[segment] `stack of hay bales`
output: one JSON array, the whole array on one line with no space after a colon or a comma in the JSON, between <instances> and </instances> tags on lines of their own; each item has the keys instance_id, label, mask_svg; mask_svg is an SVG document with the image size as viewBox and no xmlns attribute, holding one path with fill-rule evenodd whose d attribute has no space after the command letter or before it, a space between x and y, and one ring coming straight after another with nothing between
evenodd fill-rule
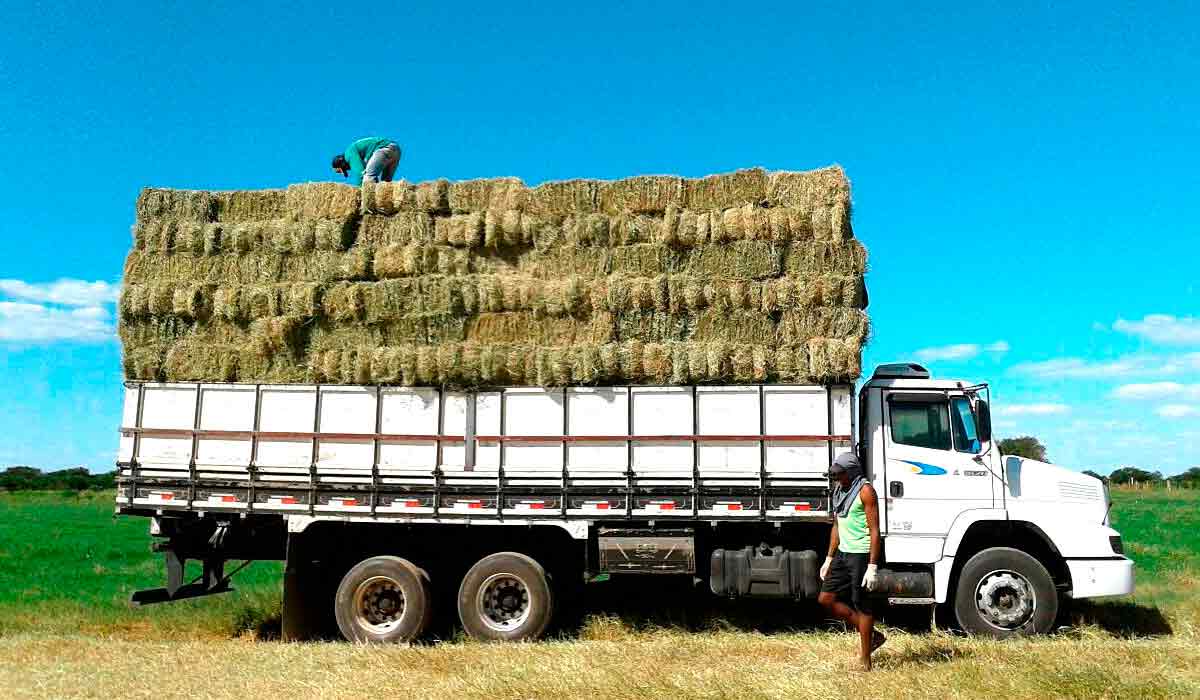
<instances>
[{"instance_id":1,"label":"stack of hay bales","mask_svg":"<svg viewBox=\"0 0 1200 700\"><path fill-rule=\"evenodd\" d=\"M739 383L768 381L821 383L852 380L859 375L861 349L868 335L864 281L866 252L851 233L849 182L837 167L808 172L770 172L754 169L696 179L654 175L614 181L573 180L528 187L516 178L367 184L360 190L329 182L295 185L283 190L224 192L144 190L138 199L133 248L126 262L120 311L126 375L130 380L365 383L467 387L526 385Z\"/></svg>"}]
</instances>

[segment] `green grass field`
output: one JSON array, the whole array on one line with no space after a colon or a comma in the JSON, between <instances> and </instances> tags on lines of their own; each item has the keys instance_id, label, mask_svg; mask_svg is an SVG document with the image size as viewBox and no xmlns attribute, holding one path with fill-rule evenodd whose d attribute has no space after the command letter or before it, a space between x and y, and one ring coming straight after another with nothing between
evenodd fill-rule
<instances>
[{"instance_id":1,"label":"green grass field","mask_svg":"<svg viewBox=\"0 0 1200 700\"><path fill-rule=\"evenodd\" d=\"M1080 604L1070 614L1074 624L1050 638L1004 642L968 639L941 632L893 628L870 682L848 673L853 643L849 635L831 632L801 606L709 606L694 612L681 602L631 601L602 591L587 620L553 640L532 645L486 645L460 639L408 648L366 648L340 643L290 644L263 640L278 623L281 564L261 561L237 576L235 593L139 609L127 603L132 590L162 585L161 555L151 554L144 518L113 519L111 493L0 495L0 686L26 696L215 696L297 693L327 697L356 697L369 679L372 694L389 689L420 697L583 697L605 689L612 695L638 697L780 697L827 691L827 683L845 683L866 693L932 697L1006 694L1016 697L1175 697L1200 695L1200 491L1115 491L1113 525L1123 533L1127 552L1137 563L1137 593L1132 598ZM152 677L170 685L146 685Z\"/></svg>"}]
</instances>

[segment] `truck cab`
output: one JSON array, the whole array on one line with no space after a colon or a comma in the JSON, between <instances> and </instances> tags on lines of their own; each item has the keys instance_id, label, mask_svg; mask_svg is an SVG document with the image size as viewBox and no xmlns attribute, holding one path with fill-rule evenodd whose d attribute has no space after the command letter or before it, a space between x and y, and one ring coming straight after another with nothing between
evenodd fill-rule
<instances>
[{"instance_id":1,"label":"truck cab","mask_svg":"<svg viewBox=\"0 0 1200 700\"><path fill-rule=\"evenodd\" d=\"M881 365L859 391L859 452L880 500L880 525L887 565L932 570L934 602L952 607L959 624L968 631L996 636L1047 631L1054 623L1060 597L1081 598L1127 594L1133 591L1133 562L1124 556L1120 535L1108 525L1109 497L1103 481L1053 465L1000 453L992 434L988 384L934 379L927 370L916 364Z\"/></svg>"}]
</instances>

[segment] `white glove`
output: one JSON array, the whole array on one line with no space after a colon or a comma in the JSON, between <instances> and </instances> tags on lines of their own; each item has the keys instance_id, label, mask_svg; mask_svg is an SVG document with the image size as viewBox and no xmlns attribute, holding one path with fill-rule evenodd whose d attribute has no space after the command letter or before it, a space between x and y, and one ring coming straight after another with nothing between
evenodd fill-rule
<instances>
[{"instance_id":1,"label":"white glove","mask_svg":"<svg viewBox=\"0 0 1200 700\"><path fill-rule=\"evenodd\" d=\"M868 564L862 582L862 586L868 591L874 592L878 585L877 564Z\"/></svg>"},{"instance_id":2,"label":"white glove","mask_svg":"<svg viewBox=\"0 0 1200 700\"><path fill-rule=\"evenodd\" d=\"M827 577L831 566L832 561L832 557L827 556L823 564L820 568L819 573L819 578L824 581Z\"/></svg>"}]
</instances>

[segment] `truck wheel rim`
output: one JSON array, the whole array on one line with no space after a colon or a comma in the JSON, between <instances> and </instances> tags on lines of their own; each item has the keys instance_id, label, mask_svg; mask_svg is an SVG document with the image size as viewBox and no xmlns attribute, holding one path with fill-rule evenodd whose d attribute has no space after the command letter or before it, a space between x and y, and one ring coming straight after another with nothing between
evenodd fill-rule
<instances>
[{"instance_id":1,"label":"truck wheel rim","mask_svg":"<svg viewBox=\"0 0 1200 700\"><path fill-rule=\"evenodd\" d=\"M523 625L529 617L531 609L529 590L524 581L515 575L507 573L498 573L490 576L479 587L477 595L477 605L483 623L492 630L503 632L511 631Z\"/></svg>"},{"instance_id":2,"label":"truck wheel rim","mask_svg":"<svg viewBox=\"0 0 1200 700\"><path fill-rule=\"evenodd\" d=\"M1032 585L1023 575L1011 570L995 570L982 577L976 589L975 601L979 613L988 624L999 629L1009 631L1019 629L1028 623L1033 616L1036 609L1036 597Z\"/></svg>"},{"instance_id":3,"label":"truck wheel rim","mask_svg":"<svg viewBox=\"0 0 1200 700\"><path fill-rule=\"evenodd\" d=\"M354 605L356 623L365 630L375 634L384 634L395 628L403 617L406 606L405 598L398 582L390 577L376 576L363 581L355 590Z\"/></svg>"}]
</instances>

